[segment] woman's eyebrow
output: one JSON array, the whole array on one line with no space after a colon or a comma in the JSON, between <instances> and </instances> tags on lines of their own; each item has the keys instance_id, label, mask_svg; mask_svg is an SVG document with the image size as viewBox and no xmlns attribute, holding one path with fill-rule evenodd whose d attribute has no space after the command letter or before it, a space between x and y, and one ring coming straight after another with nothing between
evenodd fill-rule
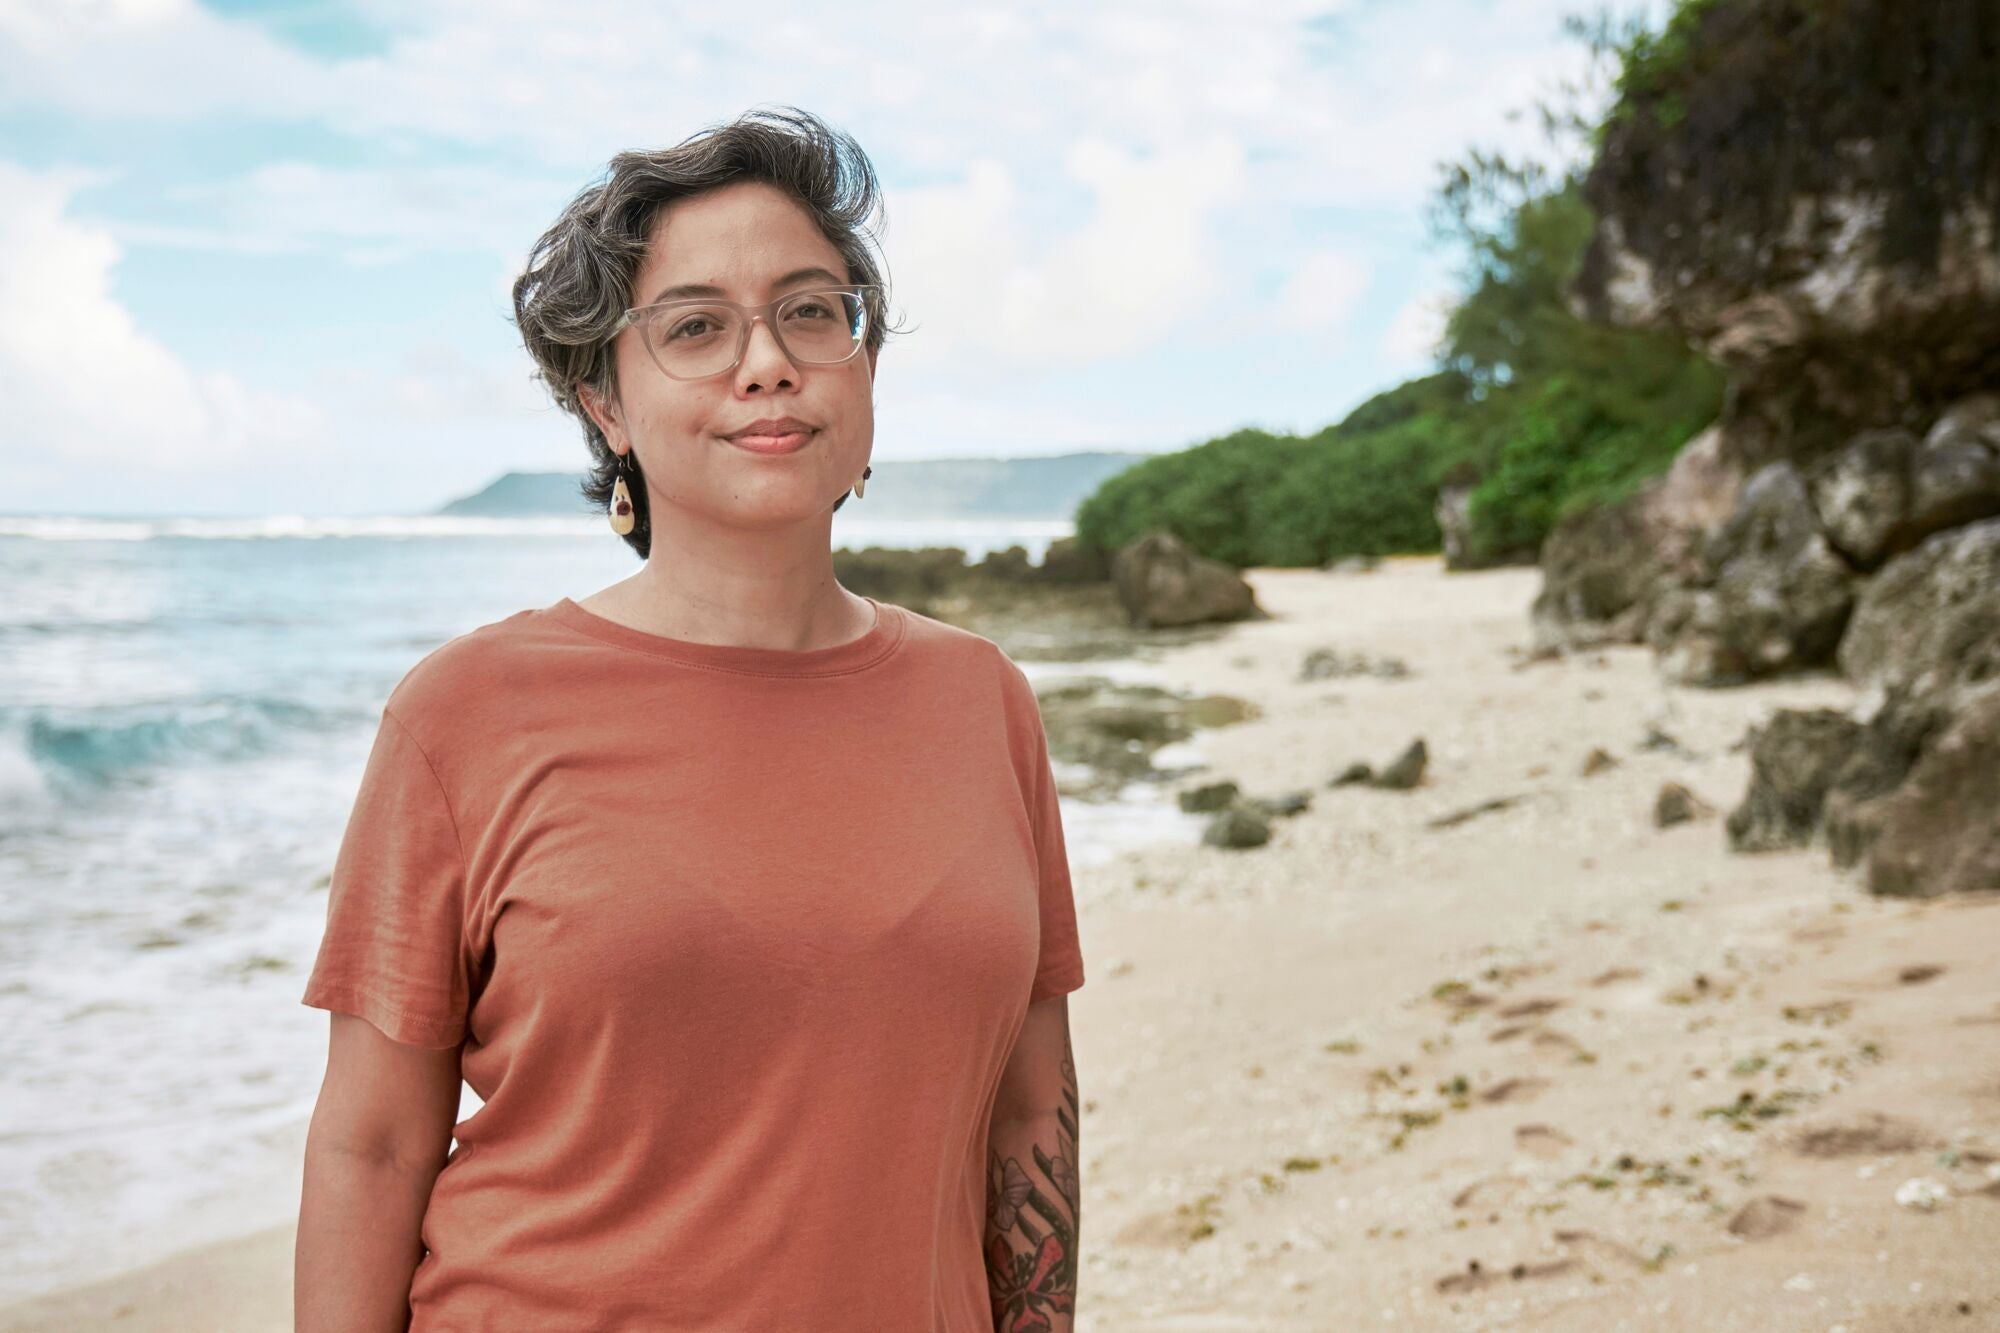
<instances>
[{"instance_id":1,"label":"woman's eyebrow","mask_svg":"<svg viewBox=\"0 0 2000 1333\"><path fill-rule=\"evenodd\" d=\"M656 293L649 304L684 297L727 296L725 289L712 284L680 284L666 288ZM823 267L813 266L795 270L780 277L771 284L773 290L788 287L807 280L815 280L840 284L845 281Z\"/></svg>"}]
</instances>

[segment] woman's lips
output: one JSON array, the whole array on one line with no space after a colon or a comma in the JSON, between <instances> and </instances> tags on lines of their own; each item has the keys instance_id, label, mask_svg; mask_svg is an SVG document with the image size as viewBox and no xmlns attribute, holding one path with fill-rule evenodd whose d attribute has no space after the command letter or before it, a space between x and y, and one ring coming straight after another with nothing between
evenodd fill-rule
<instances>
[{"instance_id":1,"label":"woman's lips","mask_svg":"<svg viewBox=\"0 0 2000 1333\"><path fill-rule=\"evenodd\" d=\"M811 430L777 435L765 435L749 434L726 437L734 444L749 451L762 454L780 454L792 452L801 447L818 432Z\"/></svg>"}]
</instances>

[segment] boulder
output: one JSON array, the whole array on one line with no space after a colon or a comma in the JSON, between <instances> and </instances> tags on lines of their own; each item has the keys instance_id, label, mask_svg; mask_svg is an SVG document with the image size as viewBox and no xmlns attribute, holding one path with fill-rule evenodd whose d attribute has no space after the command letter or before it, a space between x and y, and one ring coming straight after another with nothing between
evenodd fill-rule
<instances>
[{"instance_id":1,"label":"boulder","mask_svg":"<svg viewBox=\"0 0 2000 1333\"><path fill-rule=\"evenodd\" d=\"M1865 431L1841 450L1817 461L1805 472L1806 485L1819 523L1829 542L1859 569L1874 569L1888 556L1913 543L1902 539L1910 508L1910 477L1912 462L1921 445L1913 433L1903 428Z\"/></svg>"},{"instance_id":2,"label":"boulder","mask_svg":"<svg viewBox=\"0 0 2000 1333\"><path fill-rule=\"evenodd\" d=\"M1701 551L1702 583L1664 602L1648 632L1669 677L1686 684L1713 685L1731 684L1831 662L1854 605L1854 571L1821 534L1802 476L1791 464L1779 462L1759 470L1745 486L1734 512L1704 540Z\"/></svg>"},{"instance_id":3,"label":"boulder","mask_svg":"<svg viewBox=\"0 0 2000 1333\"><path fill-rule=\"evenodd\" d=\"M1246 849L1262 846L1271 839L1270 817L1244 803L1237 802L1215 813L1204 830L1202 840L1204 844L1227 849Z\"/></svg>"},{"instance_id":4,"label":"boulder","mask_svg":"<svg viewBox=\"0 0 2000 1333\"><path fill-rule=\"evenodd\" d=\"M1821 525L1831 543L1859 568L1871 570L1937 532L2000 514L2000 394L1967 397L1946 412L1922 439L1903 427L1865 431L1840 450L1815 462L1808 470L1807 483Z\"/></svg>"},{"instance_id":5,"label":"boulder","mask_svg":"<svg viewBox=\"0 0 2000 1333\"><path fill-rule=\"evenodd\" d=\"M1156 531L1123 546L1112 559L1112 574L1121 604L1134 627L1149 628L1246 619L1261 614L1249 585L1231 567L1196 554L1170 532Z\"/></svg>"},{"instance_id":6,"label":"boulder","mask_svg":"<svg viewBox=\"0 0 2000 1333\"><path fill-rule=\"evenodd\" d=\"M1239 792L1238 785L1233 781L1224 780L1199 786L1180 792L1177 798L1180 810L1190 813L1211 813L1225 808L1237 799Z\"/></svg>"},{"instance_id":7,"label":"boulder","mask_svg":"<svg viewBox=\"0 0 2000 1333\"><path fill-rule=\"evenodd\" d=\"M1044 582L1063 584L1095 583L1109 579L1111 571L1111 553L1083 543L1073 536L1053 539L1047 548L1034 576Z\"/></svg>"},{"instance_id":8,"label":"boulder","mask_svg":"<svg viewBox=\"0 0 2000 1333\"><path fill-rule=\"evenodd\" d=\"M1663 829L1711 815L1715 810L1683 784L1672 782L1663 785L1656 798L1654 810L1654 821L1657 828Z\"/></svg>"},{"instance_id":9,"label":"boulder","mask_svg":"<svg viewBox=\"0 0 2000 1333\"><path fill-rule=\"evenodd\" d=\"M1733 510L1743 485L1743 471L1736 457L1742 446L1729 428L1714 425L1683 445L1667 473L1648 483L1627 500L1575 514L1559 522L1543 544L1540 561L1544 581L1531 610L1535 651L1584 647L1606 642L1640 642L1648 637L1647 626L1664 591L1699 578L1699 549L1705 533Z\"/></svg>"},{"instance_id":10,"label":"boulder","mask_svg":"<svg viewBox=\"0 0 2000 1333\"><path fill-rule=\"evenodd\" d=\"M1884 566L1863 589L1837 654L1840 670L1857 685L1926 696L1970 697L2000 685L2000 517L1934 534Z\"/></svg>"},{"instance_id":11,"label":"boulder","mask_svg":"<svg viewBox=\"0 0 2000 1333\"><path fill-rule=\"evenodd\" d=\"M1752 776L1743 802L1728 816L1725 826L1730 848L1740 852L1761 852L1806 846L1811 842L1820 822L1825 798L1864 729L1862 724L1836 709L1780 710L1762 726L1753 729L1751 748Z\"/></svg>"},{"instance_id":12,"label":"boulder","mask_svg":"<svg viewBox=\"0 0 2000 1333\"><path fill-rule=\"evenodd\" d=\"M1880 833L1885 799L1902 784L1930 741L1949 727L1953 715L1948 701L1941 697L1877 692L1873 697L1881 701L1872 713L1860 717L1864 727L1826 793L1822 818L1826 840L1835 866L1846 868L1857 864L1870 852Z\"/></svg>"},{"instance_id":13,"label":"boulder","mask_svg":"<svg viewBox=\"0 0 2000 1333\"><path fill-rule=\"evenodd\" d=\"M1248 803L1253 810L1270 818L1290 818L1304 813L1311 807L1311 792L1301 789L1296 789L1279 793L1273 796L1248 798Z\"/></svg>"},{"instance_id":14,"label":"boulder","mask_svg":"<svg viewBox=\"0 0 2000 1333\"><path fill-rule=\"evenodd\" d=\"M1905 783L1879 805L1879 829L1868 858L1868 886L1876 894L1923 897L1970 890L2000 891L2000 801L2000 692L1989 693L1963 713L1918 761Z\"/></svg>"},{"instance_id":15,"label":"boulder","mask_svg":"<svg viewBox=\"0 0 2000 1333\"><path fill-rule=\"evenodd\" d=\"M1808 845L1823 825L1836 865L1852 865L1866 853L1879 829L1879 801L1902 783L1930 739L1949 725L1951 713L1941 700L1897 692L1874 695L1872 711L1865 702L1859 715L1832 709L1780 710L1749 735L1753 773L1744 799L1725 824L1732 850L1757 852Z\"/></svg>"},{"instance_id":16,"label":"boulder","mask_svg":"<svg viewBox=\"0 0 2000 1333\"><path fill-rule=\"evenodd\" d=\"M1910 545L1935 532L2000 515L2000 393L1982 393L1959 400L1943 412L1926 435L1912 467L1909 517Z\"/></svg>"},{"instance_id":17,"label":"boulder","mask_svg":"<svg viewBox=\"0 0 2000 1333\"><path fill-rule=\"evenodd\" d=\"M1543 582L1531 607L1532 651L1539 652L1638 641L1643 628L1646 598L1657 573L1642 500L1638 497L1598 507L1559 520L1544 541L1540 565Z\"/></svg>"},{"instance_id":18,"label":"boulder","mask_svg":"<svg viewBox=\"0 0 2000 1333\"><path fill-rule=\"evenodd\" d=\"M1426 743L1419 737L1373 779L1373 785L1382 788L1396 790L1408 790L1419 786L1427 764L1428 755Z\"/></svg>"}]
</instances>

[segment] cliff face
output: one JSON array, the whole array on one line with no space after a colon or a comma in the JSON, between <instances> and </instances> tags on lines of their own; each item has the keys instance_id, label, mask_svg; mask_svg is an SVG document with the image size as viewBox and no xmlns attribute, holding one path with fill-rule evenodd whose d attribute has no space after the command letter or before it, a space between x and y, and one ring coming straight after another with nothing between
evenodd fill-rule
<instances>
[{"instance_id":1,"label":"cliff face","mask_svg":"<svg viewBox=\"0 0 2000 1333\"><path fill-rule=\"evenodd\" d=\"M1610 323L1677 330L1735 374L1736 446L1750 469L1784 457L1801 464L1865 426L1926 427L1954 400L2000 379L2000 97L2000 3L1983 0L1696 0L1630 54L1584 192L1599 220L1573 295L1580 314Z\"/></svg>"},{"instance_id":2,"label":"cliff face","mask_svg":"<svg viewBox=\"0 0 2000 1333\"><path fill-rule=\"evenodd\" d=\"M1544 649L1609 640L1651 644L1670 679L1715 686L1803 668L1838 668L1866 691L1857 717L1839 727L1781 714L1759 742L1752 788L1730 834L1745 849L1775 844L1757 811L1790 811L1780 842L1810 840L1822 825L1841 864L1866 860L1877 892L1918 893L2000 886L2000 830L1989 817L2000 779L2000 375L2000 0L1686 0L1663 32L1632 49L1584 191L1599 221L1570 301L1584 318L1679 332L1732 375L1722 418L1683 450L1672 471L1625 504L1565 523L1545 543L1534 627Z\"/></svg>"}]
</instances>

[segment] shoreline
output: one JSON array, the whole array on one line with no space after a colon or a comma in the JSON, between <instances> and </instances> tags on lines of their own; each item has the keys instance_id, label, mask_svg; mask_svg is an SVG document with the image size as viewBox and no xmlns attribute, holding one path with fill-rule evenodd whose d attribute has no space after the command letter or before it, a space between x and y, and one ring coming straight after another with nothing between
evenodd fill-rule
<instances>
[{"instance_id":1,"label":"shoreline","mask_svg":"<svg viewBox=\"0 0 2000 1333\"><path fill-rule=\"evenodd\" d=\"M1244 852L1175 843L1125 850L1076 874L1088 982L1069 1001L1084 1110L1081 1331L1346 1327L1772 1330L1970 1328L2000 1317L1990 1235L2000 1223L2000 1006L1984 981L2000 948L2000 897L1876 900L1816 848L1750 856L1725 851L1720 818L1742 797L1749 757L1731 746L1771 706L1845 706L1853 688L1818 676L1711 691L1662 684L1646 648L1618 647L1521 665L1536 569L1445 573L1436 557L1388 561L1372 572L1245 570L1271 618L1158 652L1149 669L1168 687L1249 697L1261 715L1196 737L1209 768L1177 786L1234 777L1252 796L1311 790L1311 809L1274 823L1270 844ZM0 1330L262 1329L290 1321L292 1222L0 1309ZM1403 792L1325 785L1353 759L1384 762L1421 735L1432 756L1422 786ZM1299 680L1301 659L1322 645L1407 660L1409 677ZM1652 801L1664 781L1684 782L1715 812L1657 830ZM1519 802L1441 829L1427 821L1508 795ZM1896 1201L1912 1179L1942 1188L1929 1211ZM1679 738L1686 754L1639 746L1652 724ZM1584 756L1600 746L1619 762L1586 778Z\"/></svg>"}]
</instances>

